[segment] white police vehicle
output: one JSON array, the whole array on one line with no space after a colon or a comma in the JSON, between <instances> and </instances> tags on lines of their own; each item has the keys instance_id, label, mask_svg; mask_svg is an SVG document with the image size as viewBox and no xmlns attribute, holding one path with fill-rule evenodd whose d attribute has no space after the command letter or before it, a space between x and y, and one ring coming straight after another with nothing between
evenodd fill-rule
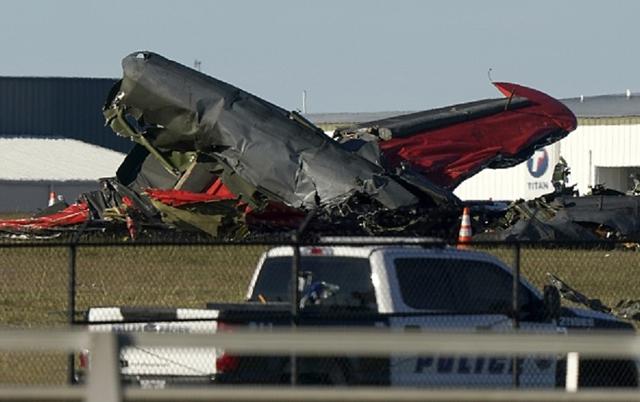
<instances>
[{"instance_id":1,"label":"white police vehicle","mask_svg":"<svg viewBox=\"0 0 640 402\"><path fill-rule=\"evenodd\" d=\"M565 334L570 331L600 328L634 330L631 325L606 314L561 307L556 287L548 286L544 295L522 277L518 283L519 301L515 310L513 301L514 275L512 269L500 260L488 254L430 244L414 240L414 244L342 245L323 244L300 248L297 323L301 326L361 327L365 326L386 327L399 331L423 332L427 343L429 331L450 330L476 332L510 331L516 326L525 331ZM325 357L298 357L296 364L296 383L436 387L526 387L549 388L565 386L565 365L563 356L500 356L428 355L418 353L375 358L352 356ZM118 323L89 325L89 329L120 331L143 330L151 323L160 323L169 330L212 332L245 326L258 331L292 324L291 288L293 249L288 246L274 248L262 255L248 288L247 302L230 304L210 303L206 309L186 310L182 315L191 319L181 319L177 313L161 313L133 307L117 309ZM238 355L219 349L188 351L172 349L151 351L126 348L121 353L123 379L145 385L167 385L198 380L223 384L285 384L291 382L291 356L256 356ZM580 360L579 387L638 387L638 373L636 361L621 359ZM108 308L89 309L90 322L104 320Z\"/></svg>"},{"instance_id":2,"label":"white police vehicle","mask_svg":"<svg viewBox=\"0 0 640 402\"><path fill-rule=\"evenodd\" d=\"M299 325L382 326L397 330L423 332L428 343L428 332L446 330L480 332L511 331L516 324L521 331L543 332L563 334L577 329L598 328L634 330L633 326L610 315L572 308L561 308L557 290L552 286L546 287L544 295L522 277L518 282L519 302L515 313L513 299L514 277L512 269L500 260L486 253L441 246L421 247L418 241L410 245L326 246L302 247L300 262L300 291L302 300L312 292L312 303L301 303ZM517 359L507 356L422 355L415 354L376 359L345 357L334 359L302 359L297 370L302 373L300 382L439 387L512 387L515 381L519 387L562 387L565 380L565 364L562 356L527 356ZM257 329L289 324L290 281L292 269L292 247L279 247L269 251L262 256L248 289L248 303L243 306L209 305L218 310L218 321L249 324ZM217 372L216 379L222 383L281 383L289 381L290 365L288 358L237 356ZM582 360L579 386L613 386L636 387L639 381L635 360ZM274 312L278 303L285 303L280 315Z\"/></svg>"}]
</instances>

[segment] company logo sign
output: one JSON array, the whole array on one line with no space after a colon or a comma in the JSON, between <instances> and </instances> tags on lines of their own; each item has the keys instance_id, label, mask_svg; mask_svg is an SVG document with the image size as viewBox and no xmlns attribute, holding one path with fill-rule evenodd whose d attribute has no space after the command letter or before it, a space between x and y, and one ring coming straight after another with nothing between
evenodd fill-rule
<instances>
[{"instance_id":1,"label":"company logo sign","mask_svg":"<svg viewBox=\"0 0 640 402\"><path fill-rule=\"evenodd\" d=\"M549 166L549 159L548 154L545 149L538 149L530 159L526 161L528 171L532 177L537 178L543 176L546 172Z\"/></svg>"}]
</instances>

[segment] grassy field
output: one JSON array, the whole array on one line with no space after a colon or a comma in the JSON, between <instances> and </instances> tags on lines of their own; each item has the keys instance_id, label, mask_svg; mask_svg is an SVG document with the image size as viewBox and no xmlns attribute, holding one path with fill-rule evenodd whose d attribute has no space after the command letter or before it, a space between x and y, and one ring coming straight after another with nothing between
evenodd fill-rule
<instances>
[{"instance_id":1,"label":"grassy field","mask_svg":"<svg viewBox=\"0 0 640 402\"><path fill-rule=\"evenodd\" d=\"M233 302L242 301L259 255L269 247L262 245L235 245L137 246L126 244L122 246L103 246L96 243L78 246L76 257L76 311L80 313L90 306L116 306L120 305L202 307L209 301ZM69 269L69 247L53 247L45 243L37 246L8 246L3 243L0 256L0 327L9 328L60 327L67 324ZM520 266L522 274L540 289L549 282L545 274L549 271L591 298L598 298L612 307L621 300L640 299L640 278L635 275L640 257L637 252L621 250L577 250L524 248L521 252ZM0 383L23 384L59 384L66 380L66 356L61 354L0 353ZM484 250L497 256L510 265L514 262L513 249L497 247Z\"/></svg>"},{"instance_id":2,"label":"grassy field","mask_svg":"<svg viewBox=\"0 0 640 402\"><path fill-rule=\"evenodd\" d=\"M259 256L266 248L265 246L193 246L171 247L166 246L118 247L105 247L89 245L77 247L76 258L76 311L84 311L88 306L111 305L167 306L204 307L207 301L241 301L248 283ZM0 260L0 273L4 279L0 283L0 323L6 327L58 326L67 323L67 310L69 267L69 249L65 247L19 247L15 248L3 248Z\"/></svg>"},{"instance_id":3,"label":"grassy field","mask_svg":"<svg viewBox=\"0 0 640 402\"><path fill-rule=\"evenodd\" d=\"M115 306L119 305L203 307L210 301L242 301L250 278L259 256L267 247L261 246L227 247L207 246L164 247L160 246L120 247L83 246L78 248L76 259L77 264L76 279L77 290L76 311L81 312L90 306ZM11 328L61 327L67 324L69 249L54 247L4 247L0 253L0 327ZM67 379L67 355L52 353L0 353L0 384L63 384Z\"/></svg>"}]
</instances>

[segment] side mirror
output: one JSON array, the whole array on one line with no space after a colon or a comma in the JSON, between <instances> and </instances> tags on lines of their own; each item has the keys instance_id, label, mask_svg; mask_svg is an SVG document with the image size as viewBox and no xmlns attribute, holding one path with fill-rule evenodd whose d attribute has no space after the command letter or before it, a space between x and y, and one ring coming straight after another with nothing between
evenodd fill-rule
<instances>
[{"instance_id":1,"label":"side mirror","mask_svg":"<svg viewBox=\"0 0 640 402\"><path fill-rule=\"evenodd\" d=\"M547 317L549 320L558 318L560 313L561 305L561 297L558 289L554 286L550 285L546 285L544 288L543 295L544 303L547 313Z\"/></svg>"}]
</instances>

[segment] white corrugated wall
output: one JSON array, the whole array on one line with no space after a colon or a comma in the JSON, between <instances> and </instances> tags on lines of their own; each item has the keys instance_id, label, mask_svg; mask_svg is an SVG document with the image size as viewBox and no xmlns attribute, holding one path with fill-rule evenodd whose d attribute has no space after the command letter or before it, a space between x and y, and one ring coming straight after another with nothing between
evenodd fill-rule
<instances>
[{"instance_id":1,"label":"white corrugated wall","mask_svg":"<svg viewBox=\"0 0 640 402\"><path fill-rule=\"evenodd\" d=\"M539 150L534 154L530 160L511 168L503 169L485 169L475 176L465 181L455 191L455 195L464 200L510 200L535 198L553 191L551 180L553 169L559 158L559 145L556 143Z\"/></svg>"},{"instance_id":2,"label":"white corrugated wall","mask_svg":"<svg viewBox=\"0 0 640 402\"><path fill-rule=\"evenodd\" d=\"M462 183L455 191L456 195L464 200L500 200L531 199L552 191L551 176L555 165L561 156L565 159L571 170L568 185L575 184L581 195L587 194L595 183L624 192L629 190L629 173L640 172L640 125L620 124L609 125L579 125L577 129L559 142L544 148L545 154L537 152L532 159L513 168L497 170L488 169ZM535 171L537 166L545 170L542 175Z\"/></svg>"},{"instance_id":3,"label":"white corrugated wall","mask_svg":"<svg viewBox=\"0 0 640 402\"><path fill-rule=\"evenodd\" d=\"M454 192L460 198L464 200L513 200L522 197L522 192L517 183L521 181L522 172L521 165L513 168L496 170L490 169L486 169L459 185Z\"/></svg>"},{"instance_id":4,"label":"white corrugated wall","mask_svg":"<svg viewBox=\"0 0 640 402\"><path fill-rule=\"evenodd\" d=\"M578 127L575 131L561 141L561 153L572 168L571 180L577 183L581 194L589 192L589 186L596 184L603 184L607 187L623 191L628 190L629 184L628 172L640 167L640 125L587 125Z\"/></svg>"}]
</instances>

